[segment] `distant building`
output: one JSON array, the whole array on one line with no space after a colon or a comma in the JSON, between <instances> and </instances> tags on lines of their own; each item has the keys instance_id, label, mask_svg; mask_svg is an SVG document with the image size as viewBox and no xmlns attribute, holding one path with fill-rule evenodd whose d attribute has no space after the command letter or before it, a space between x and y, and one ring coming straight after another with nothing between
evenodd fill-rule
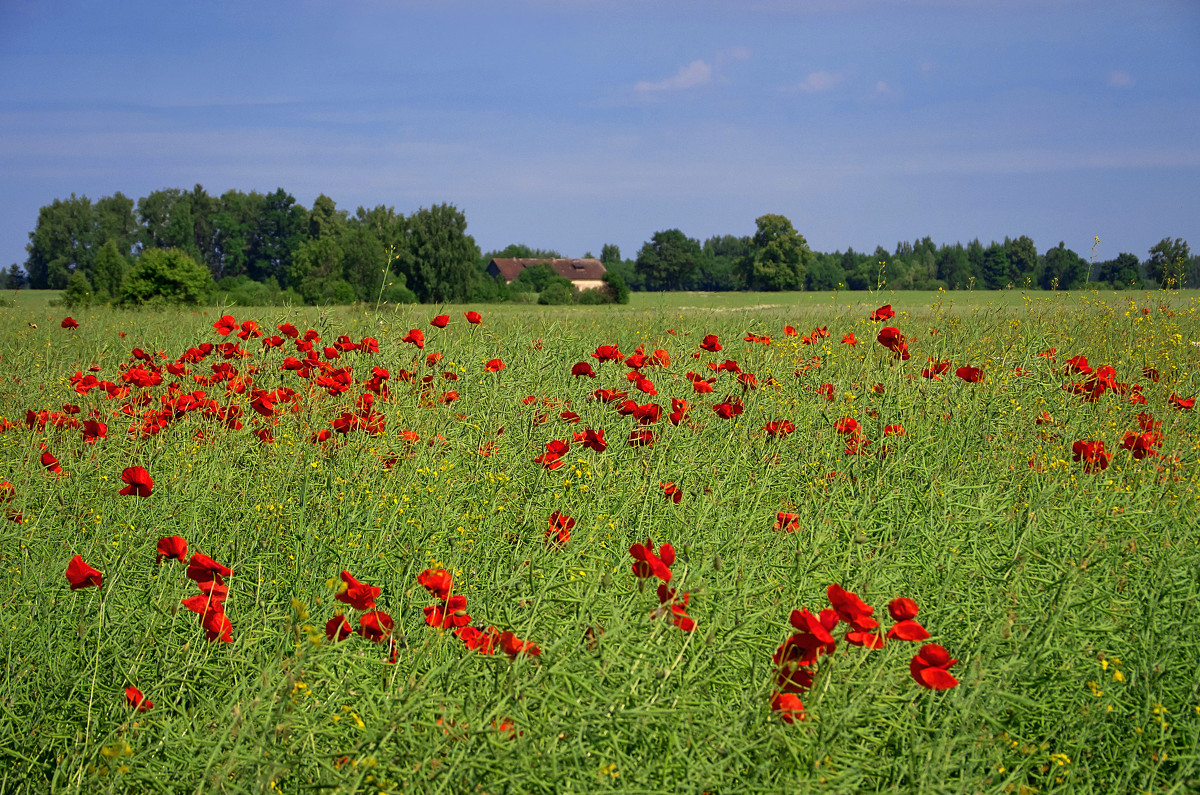
<instances>
[{"instance_id":1,"label":"distant building","mask_svg":"<svg viewBox=\"0 0 1200 795\"><path fill-rule=\"evenodd\" d=\"M513 283L524 269L538 265L547 265L560 276L569 280L580 290L594 289L604 287L603 278L607 270L598 258L557 259L537 258L493 258L485 271L493 277L502 276L506 283Z\"/></svg>"}]
</instances>

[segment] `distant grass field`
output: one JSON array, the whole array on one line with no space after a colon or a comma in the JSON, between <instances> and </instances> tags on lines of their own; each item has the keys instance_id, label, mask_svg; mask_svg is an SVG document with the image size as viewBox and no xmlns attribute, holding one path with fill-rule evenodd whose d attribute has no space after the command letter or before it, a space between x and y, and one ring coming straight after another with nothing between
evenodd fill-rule
<instances>
[{"instance_id":1,"label":"distant grass field","mask_svg":"<svg viewBox=\"0 0 1200 795\"><path fill-rule=\"evenodd\" d=\"M541 306L230 308L150 313L51 307L52 295L21 292L0 317L0 482L0 606L0 792L1006 792L1192 792L1200 788L1200 419L1186 401L1200 393L1200 293L890 293L868 294L635 294L628 307ZM898 596L915 601L926 640L886 639ZM233 570L217 610L198 584L213 571L195 552ZM921 680L929 643L958 661L943 675ZM72 590L66 572L76 554L104 580ZM157 559L160 538L185 538L189 563ZM150 496L119 495L133 466L154 480ZM604 345L664 358L666 362L604 361ZM279 327L288 323L318 336L310 356ZM792 611L826 612L831 644ZM909 360L875 340L885 326L899 329ZM878 628L841 599L833 584L858 594ZM644 557L647 539L675 550L670 565ZM441 570L454 584L440 596L424 583ZM983 371L977 384L955 374L968 364ZM586 443L585 430L602 431L607 446ZM896 317L868 319L884 303ZM239 326L214 329L226 311ZM599 377L570 374L581 361ZM608 403L598 389L629 393Z\"/></svg>"}]
</instances>

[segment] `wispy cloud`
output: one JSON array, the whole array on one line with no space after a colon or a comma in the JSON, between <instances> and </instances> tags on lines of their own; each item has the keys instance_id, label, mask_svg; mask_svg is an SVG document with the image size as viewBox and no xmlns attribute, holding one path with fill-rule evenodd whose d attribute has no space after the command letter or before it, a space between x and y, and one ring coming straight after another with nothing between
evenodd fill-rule
<instances>
[{"instance_id":1,"label":"wispy cloud","mask_svg":"<svg viewBox=\"0 0 1200 795\"><path fill-rule=\"evenodd\" d=\"M823 70L818 70L808 74L804 80L787 88L790 92L817 93L831 90L844 81L844 75Z\"/></svg>"},{"instance_id":2,"label":"wispy cloud","mask_svg":"<svg viewBox=\"0 0 1200 795\"><path fill-rule=\"evenodd\" d=\"M682 90L706 84L712 81L713 75L713 67L703 60L698 59L685 66L680 68L675 75L660 81L640 81L633 86L636 92L653 92Z\"/></svg>"},{"instance_id":3,"label":"wispy cloud","mask_svg":"<svg viewBox=\"0 0 1200 795\"><path fill-rule=\"evenodd\" d=\"M1114 88L1127 88L1134 85L1134 79L1129 73L1118 70L1113 70L1109 72L1107 82L1108 86Z\"/></svg>"}]
</instances>

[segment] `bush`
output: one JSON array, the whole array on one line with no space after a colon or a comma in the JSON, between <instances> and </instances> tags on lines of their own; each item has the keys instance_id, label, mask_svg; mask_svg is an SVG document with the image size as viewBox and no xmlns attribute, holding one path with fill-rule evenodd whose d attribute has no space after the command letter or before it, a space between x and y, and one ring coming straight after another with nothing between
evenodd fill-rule
<instances>
[{"instance_id":1,"label":"bush","mask_svg":"<svg viewBox=\"0 0 1200 795\"><path fill-rule=\"evenodd\" d=\"M118 304L124 306L165 305L198 305L206 301L215 289L215 285L207 269L197 263L185 252L175 248L167 250L161 249L150 249L143 252L132 269L123 280Z\"/></svg>"},{"instance_id":2,"label":"bush","mask_svg":"<svg viewBox=\"0 0 1200 795\"><path fill-rule=\"evenodd\" d=\"M391 284L382 291L382 301L391 304L412 304L417 303L417 297L415 293L402 284Z\"/></svg>"},{"instance_id":3,"label":"bush","mask_svg":"<svg viewBox=\"0 0 1200 795\"><path fill-rule=\"evenodd\" d=\"M564 305L574 303L577 292L568 280L559 277L539 293L538 303L544 305Z\"/></svg>"},{"instance_id":4,"label":"bush","mask_svg":"<svg viewBox=\"0 0 1200 795\"><path fill-rule=\"evenodd\" d=\"M623 277L618 273L609 270L602 279L612 292L613 300L619 304L628 304L630 300L630 295L631 291Z\"/></svg>"},{"instance_id":5,"label":"bush","mask_svg":"<svg viewBox=\"0 0 1200 795\"><path fill-rule=\"evenodd\" d=\"M61 304L71 308L83 308L91 304L95 299L92 286L86 275L81 270L77 270L72 273L62 294L60 300Z\"/></svg>"},{"instance_id":6,"label":"bush","mask_svg":"<svg viewBox=\"0 0 1200 795\"><path fill-rule=\"evenodd\" d=\"M580 291L578 296L577 303L584 305L597 305L610 304L614 302L614 297L610 289L606 288L595 288Z\"/></svg>"}]
</instances>

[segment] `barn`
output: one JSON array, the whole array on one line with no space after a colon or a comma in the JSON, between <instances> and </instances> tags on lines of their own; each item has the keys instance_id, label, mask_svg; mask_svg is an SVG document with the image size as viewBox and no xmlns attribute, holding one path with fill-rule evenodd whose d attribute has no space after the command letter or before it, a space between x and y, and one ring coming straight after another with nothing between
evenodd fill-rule
<instances>
[{"instance_id":1,"label":"barn","mask_svg":"<svg viewBox=\"0 0 1200 795\"><path fill-rule=\"evenodd\" d=\"M493 258L485 271L493 277L503 277L506 284L515 281L524 269L538 265L547 265L559 275L571 281L577 289L582 290L601 288L604 286L603 278L606 272L604 265L596 258L553 259L545 258Z\"/></svg>"}]
</instances>

